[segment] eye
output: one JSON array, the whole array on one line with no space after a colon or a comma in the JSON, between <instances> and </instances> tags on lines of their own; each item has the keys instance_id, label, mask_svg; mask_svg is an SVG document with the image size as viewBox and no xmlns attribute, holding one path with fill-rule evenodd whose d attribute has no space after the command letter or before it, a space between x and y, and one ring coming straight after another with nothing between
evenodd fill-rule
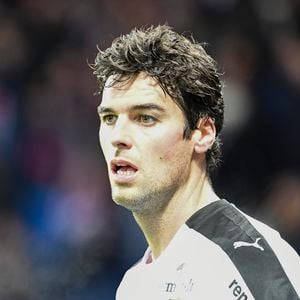
<instances>
[{"instance_id":1,"label":"eye","mask_svg":"<svg viewBox=\"0 0 300 300\"><path fill-rule=\"evenodd\" d=\"M105 115L101 117L102 122L106 124L107 125L112 125L116 122L117 118L117 116L115 115L109 114L111 115Z\"/></svg>"},{"instance_id":2,"label":"eye","mask_svg":"<svg viewBox=\"0 0 300 300\"><path fill-rule=\"evenodd\" d=\"M157 120L156 118L150 115L144 114L143 114L138 117L138 121L144 125L153 125Z\"/></svg>"}]
</instances>

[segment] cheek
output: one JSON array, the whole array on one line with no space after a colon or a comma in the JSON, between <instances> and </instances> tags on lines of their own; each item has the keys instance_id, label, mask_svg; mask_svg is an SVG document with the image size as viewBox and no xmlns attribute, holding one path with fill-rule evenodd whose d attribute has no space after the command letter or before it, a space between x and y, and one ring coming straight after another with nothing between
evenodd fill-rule
<instances>
[{"instance_id":1,"label":"cheek","mask_svg":"<svg viewBox=\"0 0 300 300\"><path fill-rule=\"evenodd\" d=\"M105 145L104 144L103 133L100 128L99 132L99 136L98 134L100 146L103 152L103 149Z\"/></svg>"},{"instance_id":2,"label":"cheek","mask_svg":"<svg viewBox=\"0 0 300 300\"><path fill-rule=\"evenodd\" d=\"M108 150L109 146L108 148L108 139L104 136L106 136L104 131L100 129L99 132L99 140L100 146L104 155L105 159L107 158Z\"/></svg>"},{"instance_id":3,"label":"cheek","mask_svg":"<svg viewBox=\"0 0 300 300\"><path fill-rule=\"evenodd\" d=\"M159 159L161 162L166 161L173 161L177 159L182 155L184 155L184 151L186 150L186 146L182 133L177 133L179 134L171 135L173 136L167 135L156 143L155 149L154 151L159 154Z\"/></svg>"}]
</instances>

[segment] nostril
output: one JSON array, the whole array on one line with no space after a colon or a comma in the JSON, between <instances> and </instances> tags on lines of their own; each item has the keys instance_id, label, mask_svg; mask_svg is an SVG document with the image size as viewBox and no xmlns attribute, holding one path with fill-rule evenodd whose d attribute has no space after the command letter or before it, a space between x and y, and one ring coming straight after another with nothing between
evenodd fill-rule
<instances>
[{"instance_id":1,"label":"nostril","mask_svg":"<svg viewBox=\"0 0 300 300\"><path fill-rule=\"evenodd\" d=\"M115 147L119 149L130 149L132 145L130 141L124 140L125 141L118 140L117 141L113 141L112 144Z\"/></svg>"}]
</instances>

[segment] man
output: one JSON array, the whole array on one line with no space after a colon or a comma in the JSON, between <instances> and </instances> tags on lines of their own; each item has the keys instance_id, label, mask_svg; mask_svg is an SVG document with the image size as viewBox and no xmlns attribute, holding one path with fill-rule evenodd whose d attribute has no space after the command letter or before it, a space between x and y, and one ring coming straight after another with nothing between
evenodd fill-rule
<instances>
[{"instance_id":1,"label":"man","mask_svg":"<svg viewBox=\"0 0 300 300\"><path fill-rule=\"evenodd\" d=\"M210 181L209 173L218 163L220 151L219 135L223 122L223 108L222 87L215 62L198 43L176 33L167 25L138 30L133 30L130 34L117 38L107 50L99 51L93 68L98 80L102 101L98 109L101 121L99 134L101 146L107 163L113 201L131 210L136 221L141 228L149 245L143 258L126 273L117 291L117 300L231 299L299 299L300 289L300 267L298 255L274 230L242 213L235 207L215 194Z\"/></svg>"}]
</instances>

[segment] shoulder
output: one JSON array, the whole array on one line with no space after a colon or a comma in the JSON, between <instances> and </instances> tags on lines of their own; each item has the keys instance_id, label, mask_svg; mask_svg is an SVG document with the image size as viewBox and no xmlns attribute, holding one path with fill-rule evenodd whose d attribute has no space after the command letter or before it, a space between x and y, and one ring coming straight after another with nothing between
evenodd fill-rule
<instances>
[{"instance_id":1,"label":"shoulder","mask_svg":"<svg viewBox=\"0 0 300 300\"><path fill-rule=\"evenodd\" d=\"M245 281L255 298L262 299L299 299L300 289L300 262L299 257L295 251L280 237L279 233L268 226L257 220L248 216L224 200L220 200L202 209L192 216L186 223L190 228L195 230L199 234L204 236L211 242L219 246L220 250L224 252L234 265Z\"/></svg>"}]
</instances>

